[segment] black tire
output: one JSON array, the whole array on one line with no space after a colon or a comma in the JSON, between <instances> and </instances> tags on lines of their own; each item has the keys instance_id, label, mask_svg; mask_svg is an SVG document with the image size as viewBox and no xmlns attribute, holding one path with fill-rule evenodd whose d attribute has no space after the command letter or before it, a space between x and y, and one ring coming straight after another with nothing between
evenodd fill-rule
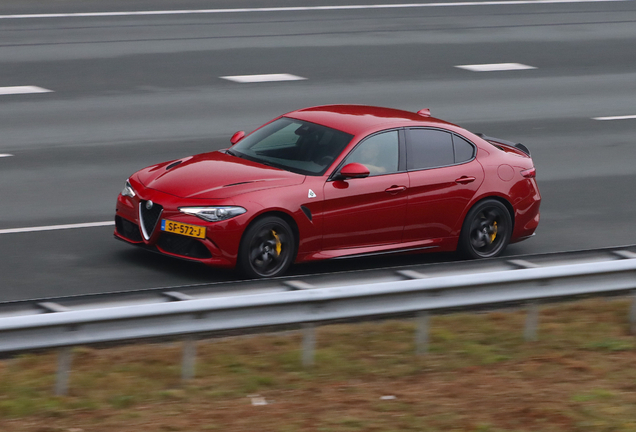
<instances>
[{"instance_id":1,"label":"black tire","mask_svg":"<svg viewBox=\"0 0 636 432\"><path fill-rule=\"evenodd\" d=\"M476 204L468 213L463 223L458 246L458 251L463 257L472 259L479 258L489 258L498 256L504 251L510 240L512 232L512 220L508 209L499 201L492 199L487 199Z\"/></svg>"},{"instance_id":2,"label":"black tire","mask_svg":"<svg viewBox=\"0 0 636 432\"><path fill-rule=\"evenodd\" d=\"M288 223L279 217L267 216L253 222L244 233L239 249L238 266L241 273L250 278L257 278L274 277L282 275L294 261L296 252L296 244L293 232Z\"/></svg>"}]
</instances>

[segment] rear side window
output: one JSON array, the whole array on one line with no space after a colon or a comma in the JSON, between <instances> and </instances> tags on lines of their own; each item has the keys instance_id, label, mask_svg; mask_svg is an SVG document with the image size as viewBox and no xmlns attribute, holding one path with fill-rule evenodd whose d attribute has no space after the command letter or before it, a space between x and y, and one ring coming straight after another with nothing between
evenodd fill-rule
<instances>
[{"instance_id":1,"label":"rear side window","mask_svg":"<svg viewBox=\"0 0 636 432\"><path fill-rule=\"evenodd\" d=\"M452 138L450 133L432 129L406 129L407 149L407 170L414 170L452 165L455 159Z\"/></svg>"},{"instance_id":2,"label":"rear side window","mask_svg":"<svg viewBox=\"0 0 636 432\"><path fill-rule=\"evenodd\" d=\"M472 159L474 155L474 149L473 145L466 140L456 135L452 135L453 143L454 147L455 163L461 163L466 162Z\"/></svg>"},{"instance_id":3,"label":"rear side window","mask_svg":"<svg viewBox=\"0 0 636 432\"><path fill-rule=\"evenodd\" d=\"M463 138L445 131L433 129L406 129L407 151L407 170L413 170L440 167L463 163L471 160L474 156L475 148L471 143Z\"/></svg>"}]
</instances>

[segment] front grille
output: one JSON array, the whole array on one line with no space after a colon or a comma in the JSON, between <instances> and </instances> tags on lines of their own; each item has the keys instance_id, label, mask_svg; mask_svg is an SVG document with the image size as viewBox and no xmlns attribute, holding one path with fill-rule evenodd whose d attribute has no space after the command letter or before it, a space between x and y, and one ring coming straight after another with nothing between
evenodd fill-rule
<instances>
[{"instance_id":1,"label":"front grille","mask_svg":"<svg viewBox=\"0 0 636 432\"><path fill-rule=\"evenodd\" d=\"M171 233L162 232L157 243L157 246L169 253L186 257L200 259L210 258L213 256L210 252L201 242L196 239Z\"/></svg>"},{"instance_id":2,"label":"front grille","mask_svg":"<svg viewBox=\"0 0 636 432\"><path fill-rule=\"evenodd\" d=\"M150 209L147 208L147 204L151 201L140 201L139 208L139 217L143 235L146 240L150 239L161 215L164 208L161 205L153 203Z\"/></svg>"},{"instance_id":3,"label":"front grille","mask_svg":"<svg viewBox=\"0 0 636 432\"><path fill-rule=\"evenodd\" d=\"M142 240L141 234L137 225L119 216L116 216L115 219L117 233L122 236L132 241L141 242Z\"/></svg>"}]
</instances>

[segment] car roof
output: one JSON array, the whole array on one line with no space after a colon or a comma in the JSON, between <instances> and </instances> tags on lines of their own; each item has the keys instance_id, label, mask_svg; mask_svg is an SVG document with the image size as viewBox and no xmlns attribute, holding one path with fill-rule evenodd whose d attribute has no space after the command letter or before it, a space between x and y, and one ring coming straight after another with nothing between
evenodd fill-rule
<instances>
[{"instance_id":1,"label":"car roof","mask_svg":"<svg viewBox=\"0 0 636 432\"><path fill-rule=\"evenodd\" d=\"M390 108L361 105L328 105L306 108L285 114L284 116L319 124L329 127L354 135L367 134L377 130L393 127L422 126L436 126L440 127L451 126L457 126L436 118L423 116L412 112Z\"/></svg>"}]
</instances>

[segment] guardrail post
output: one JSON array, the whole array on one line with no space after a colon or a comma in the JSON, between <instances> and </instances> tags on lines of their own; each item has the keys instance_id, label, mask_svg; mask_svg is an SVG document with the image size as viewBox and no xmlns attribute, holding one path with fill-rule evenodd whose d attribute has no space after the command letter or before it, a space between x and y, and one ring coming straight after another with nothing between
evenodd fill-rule
<instances>
[{"instance_id":1,"label":"guardrail post","mask_svg":"<svg viewBox=\"0 0 636 432\"><path fill-rule=\"evenodd\" d=\"M630 313L630 332L632 335L636 335L636 291L631 291L632 297L632 303Z\"/></svg>"},{"instance_id":2,"label":"guardrail post","mask_svg":"<svg viewBox=\"0 0 636 432\"><path fill-rule=\"evenodd\" d=\"M416 316L416 324L415 347L416 355L422 355L427 354L428 350L429 338L429 312L418 312Z\"/></svg>"},{"instance_id":3,"label":"guardrail post","mask_svg":"<svg viewBox=\"0 0 636 432\"><path fill-rule=\"evenodd\" d=\"M524 339L527 341L533 341L537 340L537 332L539 312L539 306L537 302L530 302L528 305L528 310L526 318L526 322L524 332Z\"/></svg>"},{"instance_id":4,"label":"guardrail post","mask_svg":"<svg viewBox=\"0 0 636 432\"><path fill-rule=\"evenodd\" d=\"M308 367L313 366L314 362L314 354L316 341L315 332L315 325L312 323L305 323L302 325L303 331L302 354L302 363L304 367Z\"/></svg>"},{"instance_id":5,"label":"guardrail post","mask_svg":"<svg viewBox=\"0 0 636 432\"><path fill-rule=\"evenodd\" d=\"M61 347L58 352L58 365L56 379L55 391L55 395L59 396L63 396L67 394L72 355L72 347Z\"/></svg>"},{"instance_id":6,"label":"guardrail post","mask_svg":"<svg viewBox=\"0 0 636 432\"><path fill-rule=\"evenodd\" d=\"M195 374L196 348L196 341L194 337L189 336L184 339L183 343L182 366L182 380L189 380L193 378Z\"/></svg>"}]
</instances>

